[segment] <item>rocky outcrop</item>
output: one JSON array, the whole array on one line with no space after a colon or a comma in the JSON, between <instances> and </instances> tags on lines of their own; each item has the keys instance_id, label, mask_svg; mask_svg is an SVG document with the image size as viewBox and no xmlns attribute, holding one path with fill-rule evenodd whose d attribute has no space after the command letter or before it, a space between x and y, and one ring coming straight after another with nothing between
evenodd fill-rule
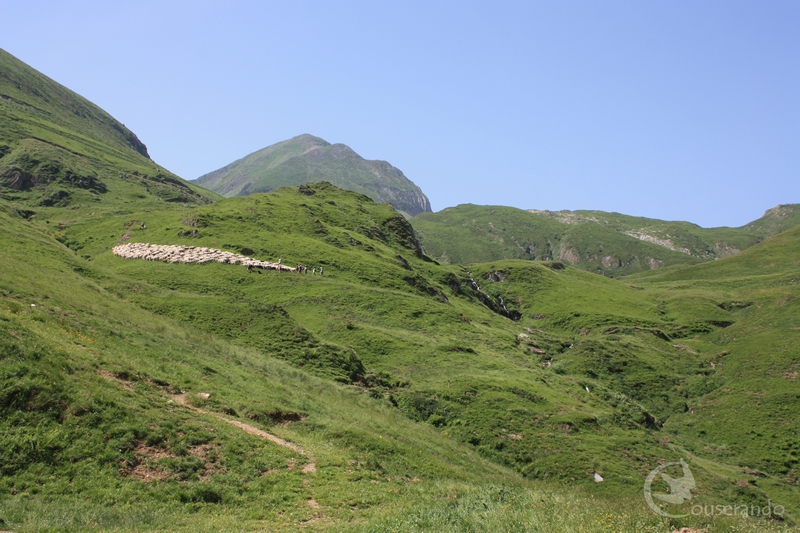
<instances>
[{"instance_id":1,"label":"rocky outcrop","mask_svg":"<svg viewBox=\"0 0 800 533\"><path fill-rule=\"evenodd\" d=\"M19 191L24 191L38 185L44 185L51 182L52 178L42 176L16 168L12 168L0 175L0 185Z\"/></svg>"},{"instance_id":2,"label":"rocky outcrop","mask_svg":"<svg viewBox=\"0 0 800 533\"><path fill-rule=\"evenodd\" d=\"M128 144L131 148L148 159L150 158L146 145L131 131L124 126L115 121L111 123L112 128L118 132Z\"/></svg>"},{"instance_id":3,"label":"rocky outcrop","mask_svg":"<svg viewBox=\"0 0 800 533\"><path fill-rule=\"evenodd\" d=\"M661 237L648 233L643 230L638 231L625 231L624 234L638 239L645 242L649 242L666 248L671 250L680 252L689 255L693 255L691 250L681 247L676 246L670 239Z\"/></svg>"},{"instance_id":4,"label":"rocky outcrop","mask_svg":"<svg viewBox=\"0 0 800 533\"><path fill-rule=\"evenodd\" d=\"M558 258L561 261L565 261L571 264L576 265L581 262L581 257L579 252L573 247L563 242L560 244L560 248Z\"/></svg>"},{"instance_id":5,"label":"rocky outcrop","mask_svg":"<svg viewBox=\"0 0 800 533\"><path fill-rule=\"evenodd\" d=\"M717 258L721 258L730 256L739 253L741 250L734 246L724 242L717 242L714 246L714 251Z\"/></svg>"},{"instance_id":6,"label":"rocky outcrop","mask_svg":"<svg viewBox=\"0 0 800 533\"><path fill-rule=\"evenodd\" d=\"M600 263L606 268L612 268L617 269L622 267L622 261L617 257L607 255L602 257Z\"/></svg>"},{"instance_id":7,"label":"rocky outcrop","mask_svg":"<svg viewBox=\"0 0 800 533\"><path fill-rule=\"evenodd\" d=\"M176 245L160 245L145 243L130 243L114 247L112 251L116 256L126 259L140 259L173 263L202 264L213 262L236 265L241 265L254 268L281 270L295 272L296 268L291 267L277 263L253 259L246 256L212 248Z\"/></svg>"},{"instance_id":8,"label":"rocky outcrop","mask_svg":"<svg viewBox=\"0 0 800 533\"><path fill-rule=\"evenodd\" d=\"M366 187L374 192L374 199L379 202L389 203L398 210L408 213L413 216L421 212L432 212L431 206L428 198L419 189L415 190L402 190L390 187L381 186L373 188Z\"/></svg>"},{"instance_id":9,"label":"rocky outcrop","mask_svg":"<svg viewBox=\"0 0 800 533\"><path fill-rule=\"evenodd\" d=\"M657 269L661 267L663 263L663 261L659 259L650 257L649 259L648 257L648 264L650 269L653 270Z\"/></svg>"}]
</instances>

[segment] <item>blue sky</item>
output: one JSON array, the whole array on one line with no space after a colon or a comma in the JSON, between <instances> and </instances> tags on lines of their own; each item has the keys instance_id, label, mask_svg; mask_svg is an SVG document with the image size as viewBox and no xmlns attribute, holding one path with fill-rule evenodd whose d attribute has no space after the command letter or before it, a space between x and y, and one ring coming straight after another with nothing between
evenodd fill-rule
<instances>
[{"instance_id":1,"label":"blue sky","mask_svg":"<svg viewBox=\"0 0 800 533\"><path fill-rule=\"evenodd\" d=\"M596 209L671 220L689 220L704 226L740 226L780 203L800 203L800 2L775 0L743 2L665 1L438 2L314 1L40 1L0 0L3 23L0 47L105 109L139 135L155 161L186 179L194 179L268 145L305 132L348 145L365 158L388 160L426 192L436 210L462 203L491 204L540 209Z\"/></svg>"}]
</instances>

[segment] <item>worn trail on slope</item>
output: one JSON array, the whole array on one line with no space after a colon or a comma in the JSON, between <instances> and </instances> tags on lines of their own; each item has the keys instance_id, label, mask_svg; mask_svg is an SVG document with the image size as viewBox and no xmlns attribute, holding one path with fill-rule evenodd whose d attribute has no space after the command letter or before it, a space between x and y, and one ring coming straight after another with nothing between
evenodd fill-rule
<instances>
[{"instance_id":1,"label":"worn trail on slope","mask_svg":"<svg viewBox=\"0 0 800 533\"><path fill-rule=\"evenodd\" d=\"M308 453L297 445L268 432L237 420L230 419L219 414L200 409L189 404L186 399L186 393L177 395L171 395L171 397L176 403L200 413L210 415L239 428L246 432L268 440L274 443L287 448L309 459L309 461L302 469L302 473L312 473L316 472L316 468L313 456Z\"/></svg>"}]
</instances>

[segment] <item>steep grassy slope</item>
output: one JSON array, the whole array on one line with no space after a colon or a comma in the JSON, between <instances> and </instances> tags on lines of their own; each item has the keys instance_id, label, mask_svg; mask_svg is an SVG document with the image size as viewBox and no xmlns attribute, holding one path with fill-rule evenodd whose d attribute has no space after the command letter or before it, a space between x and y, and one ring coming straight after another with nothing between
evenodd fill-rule
<instances>
[{"instance_id":1,"label":"steep grassy slope","mask_svg":"<svg viewBox=\"0 0 800 533\"><path fill-rule=\"evenodd\" d=\"M528 477L567 482L599 495L634 500L633 507L643 510L639 495L645 474L660 462L693 457L692 468L703 489L698 501L757 502L770 498L795 511L792 485L770 470L761 481L743 470L748 456L742 451L722 457L702 451L716 443L685 431L667 431L671 421L718 389L713 368L708 365L709 351L716 350L717 334L732 322L731 313L712 299L702 292L666 297L660 289L643 289L550 262L505 261L463 268L436 264L419 253L407 222L387 205L377 205L359 195L321 184L226 200L211 206L75 221L62 229L66 241L99 266L142 281L120 294L146 309L228 339L235 344L275 355L325 378L351 382L380 403L476 449L483 457L509 466ZM165 244L178 243L252 253L256 258L325 267L325 276L274 272L252 273L233 265L183 265L119 259L108 251L123 235L131 241ZM131 230L146 215L148 228ZM602 484L593 483L594 471L606 478Z\"/></svg>"},{"instance_id":2,"label":"steep grassy slope","mask_svg":"<svg viewBox=\"0 0 800 533\"><path fill-rule=\"evenodd\" d=\"M159 205L165 202L206 203L218 196L181 179L155 164L148 156L146 148L132 132L95 105L26 65L0 49L0 196L20 206L25 205L33 216L38 208L69 206L94 210L113 209L132 201L140 205Z\"/></svg>"},{"instance_id":3,"label":"steep grassy slope","mask_svg":"<svg viewBox=\"0 0 800 533\"><path fill-rule=\"evenodd\" d=\"M412 418L440 426L454 426L450 431L479 447L490 457L521 468L531 468L528 442L513 442L498 448L501 421L507 421L506 433L534 435L539 411L546 416L555 408L568 406L578 420L605 417L607 433L655 448L655 443L632 422L632 430L618 429L611 422L613 410L602 401L593 405L571 395L582 390L578 383L556 377L550 382L540 365L516 348L518 325L481 304L480 297L495 299L466 287L460 297L441 281L466 282L461 272L443 270L414 257L414 247L387 246L391 232L372 230L386 227L385 219L404 221L387 207L358 216L358 198L341 191L318 198L308 198L296 191L278 191L277 196L225 202L197 212L198 232L194 245L224 248L247 245L260 257L281 257L286 264L302 263L325 266L325 276L278 273L248 274L244 268L224 267L199 271L191 265L154 264L141 261L125 261L103 254L97 262L175 292L157 300L142 291L133 297L140 305L210 330L252 347L271 337L269 325L255 323L254 310L269 318L268 310L280 310L320 338L354 353L365 369L364 379L356 378L389 404L395 403ZM150 216L148 240L173 239L176 220L162 223L171 230L164 236L153 231L163 220ZM585 477L589 463L574 465L560 474ZM281 214L301 210L304 203L310 215L297 217L289 224ZM619 466L622 479L609 482L625 484L633 469L630 464ZM609 451L597 450L595 461L617 463ZM552 475L564 466L554 457L555 464L540 473ZM563 445L570 441L556 432L547 438ZM282 357L283 352L273 346L272 352ZM544 425L554 428L559 424L549 421Z\"/></svg>"},{"instance_id":4,"label":"steep grassy slope","mask_svg":"<svg viewBox=\"0 0 800 533\"><path fill-rule=\"evenodd\" d=\"M228 293L229 301L238 301L230 265L189 266L145 263L149 267L178 267L177 276L155 275L155 284L115 273L102 265L136 265L102 253L94 264L80 258L47 235L47 225L24 220L13 208L0 200L0 368L0 526L17 531L277 531L297 529L351 531L518 531L557 527L561 531L664 531L693 521L669 521L643 508L639 498L595 499L576 487L530 482L486 460L429 423L417 423L376 393L384 386L343 386L293 368L272 357L269 349L247 348L239 336L234 343L191 326L191 317L171 318L142 309L135 302L171 301L177 290L162 288L168 278L186 288L205 285L194 297L213 304L215 294ZM780 531L779 526L724 517L707 520L713 531ZM258 275L258 293L275 297L300 275ZM242 429L268 430L294 444L293 450Z\"/></svg>"},{"instance_id":5,"label":"steep grassy slope","mask_svg":"<svg viewBox=\"0 0 800 533\"><path fill-rule=\"evenodd\" d=\"M226 197L240 196L258 192L268 192L284 186L300 185L312 182L326 181L340 187L362 193L379 202L387 202L399 210L412 215L431 211L429 200L417 186L405 177L401 171L385 161L365 160L344 144L331 144L317 137L305 134L276 144L253 153L220 169L198 178L197 183Z\"/></svg>"},{"instance_id":6,"label":"steep grassy slope","mask_svg":"<svg viewBox=\"0 0 800 533\"><path fill-rule=\"evenodd\" d=\"M235 348L200 331L186 329L165 318L158 319L112 296L128 284L125 280L91 266L3 213L2 329L2 493L25 495L14 502L4 501L1 519L8 525L80 530L103 528L105 520L124 529L215 530L229 523L284 526L320 517L323 511L307 505L314 497L330 520L359 516L350 509L392 503L394 487L420 490L410 481L416 476L456 480L467 472L453 462L469 456L426 428L410 428L407 421L354 391L347 391L287 367L258 352ZM305 419L290 426L275 425L271 430L313 452L317 474L300 473L309 458L252 436L222 421L215 412L234 419L238 410L265 428L296 412ZM190 402L209 411L203 415L172 403L170 396L184 390ZM471 472L495 476L502 471L485 464ZM24 252L36 246L41 253L25 259ZM92 509L88 518L68 508ZM430 449L431 439L452 448ZM119 510L96 511L114 504L122 506ZM207 401L195 395L206 391L212 394Z\"/></svg>"},{"instance_id":7,"label":"steep grassy slope","mask_svg":"<svg viewBox=\"0 0 800 533\"><path fill-rule=\"evenodd\" d=\"M417 215L412 222L427 253L445 262L464 264L501 259L557 259L590 271L608 276L617 276L674 265L688 265L732 255L795 224L795 206L787 205L771 210L761 219L741 228L703 228L687 222L670 222L598 211L525 211L508 207L463 205L434 213Z\"/></svg>"},{"instance_id":8,"label":"steep grassy slope","mask_svg":"<svg viewBox=\"0 0 800 533\"><path fill-rule=\"evenodd\" d=\"M723 262L637 277L632 281L661 294L673 314L697 313L698 308L685 303L703 298L723 310L727 317L722 323L726 326L709 335L704 360L714 373L715 390L689 403L689 411L671 419L665 429L686 438L690 449L703 449L719 460L734 456L747 468L763 478L767 474L796 488L800 482L800 449L797 430L800 419L800 390L797 385L800 366L800 288L797 284L800 280L800 228L796 227ZM701 441L713 442L714 446L702 448ZM758 483L770 483L764 479L758 479Z\"/></svg>"},{"instance_id":9,"label":"steep grassy slope","mask_svg":"<svg viewBox=\"0 0 800 533\"><path fill-rule=\"evenodd\" d=\"M427 426L414 423L354 388L347 389L284 365L261 351L238 348L208 334L140 309L115 295L157 290L88 263L37 230L0 201L0 350L0 457L2 500L0 522L6 529L77 531L103 530L154 531L292 530L301 525L328 529L340 524L374 523L417 506L435 506L440 498L485 486L491 491L554 501L561 496L520 484L510 473L483 460ZM229 423L233 419L267 429L302 447L301 452L274 444ZM487 512L497 513L504 501L498 500ZM303 467L314 461L315 473ZM183 397L190 408L173 399ZM596 506L590 517L604 511Z\"/></svg>"},{"instance_id":10,"label":"steep grassy slope","mask_svg":"<svg viewBox=\"0 0 800 533\"><path fill-rule=\"evenodd\" d=\"M800 224L800 205L796 204L782 204L766 211L763 217L745 225L744 228L762 234L770 236L774 235L792 228Z\"/></svg>"},{"instance_id":11,"label":"steep grassy slope","mask_svg":"<svg viewBox=\"0 0 800 533\"><path fill-rule=\"evenodd\" d=\"M703 281L666 284L636 279L627 302L620 284L610 282L605 289L588 274L583 281L578 275L562 288L539 277L520 284L525 267L517 262L497 263L488 267L473 265L473 274L495 273L504 279L506 299L519 297L523 313L540 317L525 343L535 346L542 362L555 372L574 377L596 393L641 405L651 415L662 445L689 452L693 462L728 480L730 490L721 501L745 500L743 490L754 490L793 507L798 498L797 422L800 412L794 371L800 359L796 313L791 303L796 300L797 259L785 262L782 268L773 256L798 247L797 232L792 242L781 243L783 236L753 248L749 258L761 254L774 260L760 261L773 267L773 282L752 274L759 264L738 263L739 256L682 270L687 278L698 277ZM717 267L722 277L727 270L738 271L742 278L717 282ZM570 339L571 348L559 352L558 337ZM713 281L703 279L704 271Z\"/></svg>"}]
</instances>

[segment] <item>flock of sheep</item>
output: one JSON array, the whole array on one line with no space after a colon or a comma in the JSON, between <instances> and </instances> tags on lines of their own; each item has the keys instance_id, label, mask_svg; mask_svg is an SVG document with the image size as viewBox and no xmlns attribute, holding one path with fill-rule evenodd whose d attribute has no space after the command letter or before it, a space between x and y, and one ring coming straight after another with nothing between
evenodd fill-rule
<instances>
[{"instance_id":1,"label":"flock of sheep","mask_svg":"<svg viewBox=\"0 0 800 533\"><path fill-rule=\"evenodd\" d=\"M295 272L295 268L283 265L279 262L275 263L253 259L246 256L212 248L176 245L158 245L146 243L129 243L112 248L114 255L127 259L143 259L153 261L162 261L172 263L194 263L201 264L214 262L245 266L251 268L271 269Z\"/></svg>"}]
</instances>

